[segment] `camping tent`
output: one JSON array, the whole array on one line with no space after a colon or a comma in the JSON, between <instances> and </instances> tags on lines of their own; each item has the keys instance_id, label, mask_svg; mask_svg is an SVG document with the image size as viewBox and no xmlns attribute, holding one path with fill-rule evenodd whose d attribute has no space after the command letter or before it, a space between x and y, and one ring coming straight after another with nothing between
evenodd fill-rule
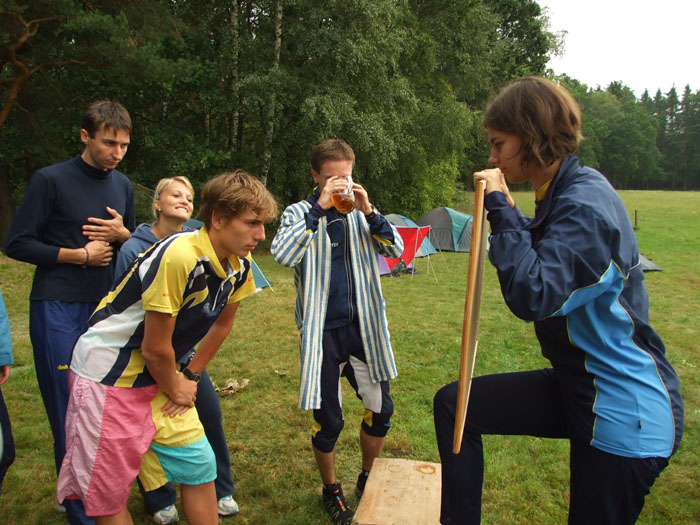
<instances>
[{"instance_id":1,"label":"camping tent","mask_svg":"<svg viewBox=\"0 0 700 525\"><path fill-rule=\"evenodd\" d=\"M413 268L411 263L423 241L426 237L430 229L427 227L395 226L401 236L404 244L404 250L399 258L388 258L377 253L377 257L380 275L385 275L391 273L399 263L403 263L405 268Z\"/></svg>"},{"instance_id":2,"label":"camping tent","mask_svg":"<svg viewBox=\"0 0 700 525\"><path fill-rule=\"evenodd\" d=\"M430 231L430 227L395 226L403 240L404 246L404 250L399 258L384 258L387 266L390 271L401 261L405 267L409 266L422 242Z\"/></svg>"},{"instance_id":3,"label":"camping tent","mask_svg":"<svg viewBox=\"0 0 700 525\"><path fill-rule=\"evenodd\" d=\"M390 223L396 226L400 226L419 227L416 223L409 218L399 214L388 214L384 216ZM416 257L424 257L437 252L435 248L427 236L426 236L421 244L415 254Z\"/></svg>"},{"instance_id":4,"label":"camping tent","mask_svg":"<svg viewBox=\"0 0 700 525\"><path fill-rule=\"evenodd\" d=\"M440 207L432 210L421 217L417 222L418 225L431 227L429 238L435 248L442 251L448 251L469 252L470 248L472 227L472 216L452 209L447 207Z\"/></svg>"},{"instance_id":5,"label":"camping tent","mask_svg":"<svg viewBox=\"0 0 700 525\"><path fill-rule=\"evenodd\" d=\"M274 293L274 290L271 285L269 281L264 274L255 261L251 256L252 265L251 267L256 288L257 289L261 289L269 286Z\"/></svg>"},{"instance_id":6,"label":"camping tent","mask_svg":"<svg viewBox=\"0 0 700 525\"><path fill-rule=\"evenodd\" d=\"M251 254L252 265L251 269L253 274L255 285L258 290L269 286L274 293L274 290L271 285L269 281L264 274L257 264L253 259ZM203 226L203 222L197 219L189 219L185 224L186 227L194 229L198 229Z\"/></svg>"},{"instance_id":7,"label":"camping tent","mask_svg":"<svg viewBox=\"0 0 700 525\"><path fill-rule=\"evenodd\" d=\"M643 271L662 271L662 268L657 265L644 256L640 254L640 262Z\"/></svg>"}]
</instances>

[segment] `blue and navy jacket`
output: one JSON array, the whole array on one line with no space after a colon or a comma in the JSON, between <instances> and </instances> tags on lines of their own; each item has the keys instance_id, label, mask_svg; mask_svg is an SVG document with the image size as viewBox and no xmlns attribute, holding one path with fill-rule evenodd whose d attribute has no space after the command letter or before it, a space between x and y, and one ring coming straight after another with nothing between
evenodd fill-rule
<instances>
[{"instance_id":1,"label":"blue and navy jacket","mask_svg":"<svg viewBox=\"0 0 700 525\"><path fill-rule=\"evenodd\" d=\"M320 378L323 353L322 342L331 290L331 282L333 242L327 228L329 215L321 211L314 198L289 205L282 215L279 228L271 245L271 254L278 263L293 268L297 293L295 316L300 335L301 370L299 394L299 407L306 410L321 408ZM351 280L352 298L354 305L353 318L358 321L371 381L378 382L393 379L397 375L385 312L385 302L382 295L377 258L377 252L389 257L399 257L403 250L403 241L395 228L379 215L368 223L362 213L354 211L343 218L346 227L348 260L352 270L344 274ZM344 272L335 272L334 277Z\"/></svg>"},{"instance_id":2,"label":"blue and navy jacket","mask_svg":"<svg viewBox=\"0 0 700 525\"><path fill-rule=\"evenodd\" d=\"M682 436L683 406L678 377L665 355L665 345L649 323L649 304L636 239L625 208L618 195L603 175L590 168L580 166L577 157L569 156L563 162L544 199L537 204L534 219L527 219L515 208L510 208L502 192L492 192L486 196L485 202L492 231L489 256L497 271L503 296L510 309L521 319L532 321L544 356L551 362L562 392L572 439L580 439L603 451L625 457L668 457L677 450Z\"/></svg>"}]
</instances>

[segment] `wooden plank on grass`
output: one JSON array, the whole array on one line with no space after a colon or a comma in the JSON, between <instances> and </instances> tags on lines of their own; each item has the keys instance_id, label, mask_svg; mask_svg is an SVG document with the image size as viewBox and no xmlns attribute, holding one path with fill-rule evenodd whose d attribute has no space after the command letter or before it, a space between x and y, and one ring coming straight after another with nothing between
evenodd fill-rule
<instances>
[{"instance_id":1,"label":"wooden plank on grass","mask_svg":"<svg viewBox=\"0 0 700 525\"><path fill-rule=\"evenodd\" d=\"M434 525L439 523L441 488L441 464L393 458L376 458L374 462L362 497L351 525Z\"/></svg>"}]
</instances>

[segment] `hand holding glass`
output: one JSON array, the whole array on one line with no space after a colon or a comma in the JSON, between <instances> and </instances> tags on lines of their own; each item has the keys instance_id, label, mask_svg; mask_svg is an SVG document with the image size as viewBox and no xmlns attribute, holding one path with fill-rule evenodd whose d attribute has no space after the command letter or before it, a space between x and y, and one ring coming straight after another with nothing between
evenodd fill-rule
<instances>
[{"instance_id":1,"label":"hand holding glass","mask_svg":"<svg viewBox=\"0 0 700 525\"><path fill-rule=\"evenodd\" d=\"M347 176L347 189L342 193L336 193L331 195L331 202L336 209L342 213L346 214L350 212L354 209L355 203L354 204L355 199L354 194L352 189L353 185L352 176Z\"/></svg>"}]
</instances>

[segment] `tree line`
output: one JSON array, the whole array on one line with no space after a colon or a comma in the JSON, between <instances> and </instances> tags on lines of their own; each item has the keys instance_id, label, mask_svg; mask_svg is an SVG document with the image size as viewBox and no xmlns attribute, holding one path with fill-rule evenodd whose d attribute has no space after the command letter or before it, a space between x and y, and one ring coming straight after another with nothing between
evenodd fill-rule
<instances>
[{"instance_id":1,"label":"tree line","mask_svg":"<svg viewBox=\"0 0 700 525\"><path fill-rule=\"evenodd\" d=\"M534 0L100 0L3 0L0 15L0 239L4 236L30 175L39 167L63 160L83 150L78 138L82 113L89 102L99 98L117 99L130 110L134 123L131 146L120 168L137 184L151 189L159 178L183 173L198 187L214 174L240 167L258 175L283 205L307 196L311 189L309 154L312 146L329 136L345 138L357 154L356 179L369 188L378 208L417 217L434 206L449 204L457 183L470 184L472 171L486 165L488 150L480 115L490 96L511 79L530 74L545 74L548 58L562 49L562 35L550 31L547 17ZM586 136L581 155L585 162L604 171L618 187L700 188L697 145L698 93L685 92L680 101L669 94L638 99L622 84L614 83L604 90L592 90L571 78L561 78L582 104Z\"/></svg>"},{"instance_id":2,"label":"tree line","mask_svg":"<svg viewBox=\"0 0 700 525\"><path fill-rule=\"evenodd\" d=\"M692 92L690 86L686 86L680 98L674 86L666 94L658 90L652 99L647 89L638 100L631 89L619 81L611 82L606 89L591 89L577 81L564 76L558 79L573 93L582 108L584 140L579 153L582 162L603 172L617 189L641 189L700 190L700 91Z\"/></svg>"}]
</instances>

